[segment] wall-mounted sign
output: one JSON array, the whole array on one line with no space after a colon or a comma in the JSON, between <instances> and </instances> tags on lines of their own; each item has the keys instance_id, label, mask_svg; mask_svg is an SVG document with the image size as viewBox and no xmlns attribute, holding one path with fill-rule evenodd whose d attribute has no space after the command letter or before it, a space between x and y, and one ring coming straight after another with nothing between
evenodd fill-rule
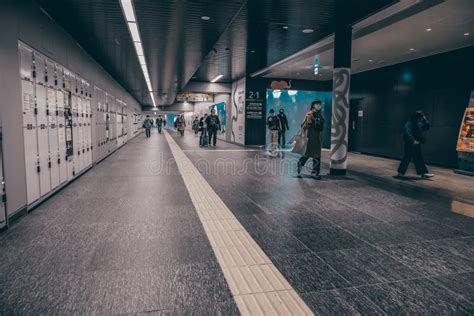
<instances>
[{"instance_id":1,"label":"wall-mounted sign","mask_svg":"<svg viewBox=\"0 0 474 316\"><path fill-rule=\"evenodd\" d=\"M314 75L318 75L319 73L319 57L317 54L315 57L313 66L314 70Z\"/></svg>"},{"instance_id":2,"label":"wall-mounted sign","mask_svg":"<svg viewBox=\"0 0 474 316\"><path fill-rule=\"evenodd\" d=\"M176 101L181 102L213 102L214 100L214 95L211 93L202 93L182 92L184 93L179 93L176 98Z\"/></svg>"},{"instance_id":3,"label":"wall-mounted sign","mask_svg":"<svg viewBox=\"0 0 474 316\"><path fill-rule=\"evenodd\" d=\"M259 92L261 91L256 91L248 90L247 92L246 105L246 118L251 119L262 119L263 117L263 113L264 109L263 98L266 96Z\"/></svg>"}]
</instances>

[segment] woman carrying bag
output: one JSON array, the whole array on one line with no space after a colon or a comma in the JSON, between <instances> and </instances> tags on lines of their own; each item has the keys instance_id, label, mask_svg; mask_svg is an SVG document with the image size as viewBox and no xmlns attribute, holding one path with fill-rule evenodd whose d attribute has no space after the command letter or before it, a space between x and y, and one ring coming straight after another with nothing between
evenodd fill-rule
<instances>
[{"instance_id":1,"label":"woman carrying bag","mask_svg":"<svg viewBox=\"0 0 474 316\"><path fill-rule=\"evenodd\" d=\"M320 173L322 141L322 132L324 128L324 119L321 113L322 105L320 100L316 100L311 105L310 109L305 116L303 123L301 124L302 130L300 134L296 138L296 142L293 151L303 155L299 160L297 168L298 175L300 175L302 168L311 157L313 160L313 169L311 174L318 179L321 179Z\"/></svg>"}]
</instances>

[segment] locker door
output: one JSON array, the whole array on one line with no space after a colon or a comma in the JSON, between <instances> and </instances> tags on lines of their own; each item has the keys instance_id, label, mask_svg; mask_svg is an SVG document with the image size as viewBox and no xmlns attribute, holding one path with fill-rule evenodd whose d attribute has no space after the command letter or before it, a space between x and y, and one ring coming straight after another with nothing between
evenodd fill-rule
<instances>
[{"instance_id":1,"label":"locker door","mask_svg":"<svg viewBox=\"0 0 474 316\"><path fill-rule=\"evenodd\" d=\"M64 92L65 120L65 130L66 152L67 179L68 181L74 178L75 171L74 170L74 147L73 142L74 144L73 133L73 119L74 119L72 110L73 96L70 92Z\"/></svg>"},{"instance_id":2,"label":"locker door","mask_svg":"<svg viewBox=\"0 0 474 316\"><path fill-rule=\"evenodd\" d=\"M77 174L78 171L79 173L79 158L78 151L79 153L78 140L79 140L78 135L78 128L79 130L78 121L78 112L77 114L78 106L77 108L78 99L76 95L72 93L71 101L72 101L71 105L72 117L72 135L73 153L72 158L73 166L73 175Z\"/></svg>"},{"instance_id":3,"label":"locker door","mask_svg":"<svg viewBox=\"0 0 474 316\"><path fill-rule=\"evenodd\" d=\"M64 183L67 179L67 169L66 152L65 129L64 103L64 94L62 90L58 90L56 94L57 105L58 115L58 154L59 174L60 184Z\"/></svg>"},{"instance_id":4,"label":"locker door","mask_svg":"<svg viewBox=\"0 0 474 316\"><path fill-rule=\"evenodd\" d=\"M56 96L56 90L53 88L47 88L47 99L48 117L48 121L49 153L48 164L50 168L51 184L52 189L56 188L59 184L59 175L58 152L58 116Z\"/></svg>"},{"instance_id":5,"label":"locker door","mask_svg":"<svg viewBox=\"0 0 474 316\"><path fill-rule=\"evenodd\" d=\"M47 87L54 88L55 86L56 80L55 75L56 77L55 71L55 67L53 62L47 59L46 58L45 65L45 84Z\"/></svg>"},{"instance_id":6,"label":"locker door","mask_svg":"<svg viewBox=\"0 0 474 316\"><path fill-rule=\"evenodd\" d=\"M49 150L48 127L48 120L46 104L46 91L45 87L40 85L36 85L36 95L37 117L37 126L38 146L38 150L40 165L40 189L41 197L51 191L51 184L49 162Z\"/></svg>"},{"instance_id":7,"label":"locker door","mask_svg":"<svg viewBox=\"0 0 474 316\"><path fill-rule=\"evenodd\" d=\"M24 80L21 80L22 88L23 118L24 144L25 154L26 181L27 185L27 204L29 205L40 198L40 182L38 169L39 165L36 118L35 112L34 89L33 82Z\"/></svg>"},{"instance_id":8,"label":"locker door","mask_svg":"<svg viewBox=\"0 0 474 316\"><path fill-rule=\"evenodd\" d=\"M40 85L45 86L46 72L45 73L46 68L45 59L42 55L36 52L33 53L34 57L34 62L33 60L34 66L34 76L36 85Z\"/></svg>"},{"instance_id":9,"label":"locker door","mask_svg":"<svg viewBox=\"0 0 474 316\"><path fill-rule=\"evenodd\" d=\"M55 86L57 90L64 89L64 76L63 69L60 65L56 64L55 65Z\"/></svg>"},{"instance_id":10,"label":"locker door","mask_svg":"<svg viewBox=\"0 0 474 316\"><path fill-rule=\"evenodd\" d=\"M79 167L78 171L82 171L84 167L84 137L83 116L83 99L80 97L77 98L78 116L78 134L77 132L78 138L78 159Z\"/></svg>"},{"instance_id":11,"label":"locker door","mask_svg":"<svg viewBox=\"0 0 474 316\"><path fill-rule=\"evenodd\" d=\"M89 97L86 102L86 112L87 128L86 126L87 132L87 164L88 166L92 164L92 129L91 108L91 102L90 95L89 93Z\"/></svg>"},{"instance_id":12,"label":"locker door","mask_svg":"<svg viewBox=\"0 0 474 316\"><path fill-rule=\"evenodd\" d=\"M20 78L23 80L32 82L34 78L33 77L33 53L31 50L20 44L19 46L20 64Z\"/></svg>"},{"instance_id":13,"label":"locker door","mask_svg":"<svg viewBox=\"0 0 474 316\"><path fill-rule=\"evenodd\" d=\"M71 84L70 71L65 68L63 68L63 89L67 91L71 91Z\"/></svg>"}]
</instances>

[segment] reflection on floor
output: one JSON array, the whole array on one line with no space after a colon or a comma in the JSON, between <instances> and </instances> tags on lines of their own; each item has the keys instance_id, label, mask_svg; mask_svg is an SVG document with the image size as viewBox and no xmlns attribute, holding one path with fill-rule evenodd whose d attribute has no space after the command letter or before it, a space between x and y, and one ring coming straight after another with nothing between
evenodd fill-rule
<instances>
[{"instance_id":1,"label":"reflection on floor","mask_svg":"<svg viewBox=\"0 0 474 316\"><path fill-rule=\"evenodd\" d=\"M346 177L324 177L320 182L309 177L295 178L296 158L288 153L285 157L268 159L260 151L242 151L240 147L219 141L216 148L199 149L197 138L189 133L182 137L172 134L177 143L215 191L291 285L316 314L474 314L474 219L451 212L452 200L445 194L434 195L432 188L424 189L424 182L417 182L417 187L408 187L389 177L364 176L364 172L352 173ZM155 130L152 138L138 137L21 220L8 231L0 235L0 314L50 313L63 314L112 314L150 312L158 314L238 314L237 307L177 167L164 135L157 135Z\"/></svg>"}]
</instances>

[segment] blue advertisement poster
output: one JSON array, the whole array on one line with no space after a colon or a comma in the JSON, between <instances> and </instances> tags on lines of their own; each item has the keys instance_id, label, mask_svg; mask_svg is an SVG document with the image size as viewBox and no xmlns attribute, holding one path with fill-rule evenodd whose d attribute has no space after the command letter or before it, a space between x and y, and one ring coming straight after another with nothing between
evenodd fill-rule
<instances>
[{"instance_id":1,"label":"blue advertisement poster","mask_svg":"<svg viewBox=\"0 0 474 316\"><path fill-rule=\"evenodd\" d=\"M289 129L286 133L286 138L288 142L299 130L305 115L309 109L312 102L319 99L322 103L322 114L325 120L325 125L323 133L323 147L328 148L330 147L332 100L332 92L303 91L297 90L287 90L267 89L267 107L266 112L268 117L270 109L274 109L276 114L278 114L279 110L283 109L288 119Z\"/></svg>"},{"instance_id":2,"label":"blue advertisement poster","mask_svg":"<svg viewBox=\"0 0 474 316\"><path fill-rule=\"evenodd\" d=\"M175 115L171 114L166 114L166 127L172 129L176 129L175 126L174 122L175 120Z\"/></svg>"},{"instance_id":3,"label":"blue advertisement poster","mask_svg":"<svg viewBox=\"0 0 474 316\"><path fill-rule=\"evenodd\" d=\"M219 102L221 103L217 103L209 107L209 112L213 109L215 109L217 114L218 115L221 126L221 132L217 135L220 136L223 138L225 138L226 130L226 103L224 102Z\"/></svg>"}]
</instances>

